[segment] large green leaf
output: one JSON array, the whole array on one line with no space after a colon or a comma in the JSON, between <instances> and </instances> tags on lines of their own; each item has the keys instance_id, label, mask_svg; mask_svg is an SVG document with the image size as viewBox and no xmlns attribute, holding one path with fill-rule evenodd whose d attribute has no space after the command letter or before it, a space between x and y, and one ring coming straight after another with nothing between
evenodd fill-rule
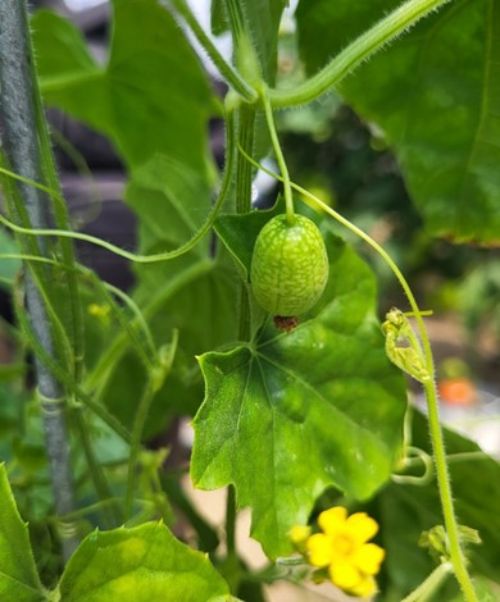
<instances>
[{"instance_id":1,"label":"large green leaf","mask_svg":"<svg viewBox=\"0 0 500 602\"><path fill-rule=\"evenodd\" d=\"M85 539L70 560L61 579L59 588L63 602L108 602L115 599L124 602L149 602L153 600L161 600L167 602L190 602L230 600L226 583L213 567L206 556L189 548L176 539L164 525L156 523L148 523L136 528L93 533Z\"/></svg>"},{"instance_id":2,"label":"large green leaf","mask_svg":"<svg viewBox=\"0 0 500 602\"><path fill-rule=\"evenodd\" d=\"M109 59L105 67L99 66L90 56L74 26L64 19L49 11L40 11L33 17L34 39L44 97L48 104L57 106L110 137L130 167L141 164L156 152L170 155L200 171L205 167L207 118L214 109L213 96L194 52L170 14L155 0L118 0L113 3L114 14L113 29Z\"/></svg>"},{"instance_id":3,"label":"large green leaf","mask_svg":"<svg viewBox=\"0 0 500 602\"><path fill-rule=\"evenodd\" d=\"M417 545L421 533L443 522L436 480L432 481L426 485L392 484L381 492L377 499L382 540L387 552L387 559L384 565L388 575L391 588L397 591L400 599L409 593L436 567L427 551ZM484 576L500 583L500 567L498 561L498 551L500 547L500 517L498 511L500 504L500 464L484 454L480 456L478 445L447 429L445 435L447 452L452 459L454 454L474 454L450 461L449 465L456 510L459 523L478 530L483 543L468 547L473 572ZM414 417L413 444L430 453L427 422L423 416L417 413Z\"/></svg>"},{"instance_id":4,"label":"large green leaf","mask_svg":"<svg viewBox=\"0 0 500 602\"><path fill-rule=\"evenodd\" d=\"M30 544L27 527L19 515L8 480L5 465L0 463L0 600L15 600L21 602L40 602L46 599L38 576Z\"/></svg>"},{"instance_id":5,"label":"large green leaf","mask_svg":"<svg viewBox=\"0 0 500 602\"><path fill-rule=\"evenodd\" d=\"M340 88L341 95L365 117L381 126L395 149L410 192L432 233L460 240L495 241L500 240L500 173L496 166L500 163L500 88L497 83L500 76L500 3L496 0L478 0L474 2L458 0L428 18L345 80ZM376 0L354 3L348 0L302 0L297 13L301 52L309 72L314 72L349 42L399 4L400 0Z\"/></svg>"},{"instance_id":6,"label":"large green leaf","mask_svg":"<svg viewBox=\"0 0 500 602\"><path fill-rule=\"evenodd\" d=\"M388 478L401 442L401 429L406 397L402 378L389 364L383 349L383 340L374 313L376 291L373 277L368 267L340 240L327 236L331 275L324 297L313 314L291 333L285 335L269 325L252 345L236 347L226 353L209 353L202 356L200 362L206 383L206 398L195 419L195 441L191 468L193 481L197 487L211 489L235 483L239 507L250 506L253 512L253 534L271 557L290 552L287 534L292 525L306 522L316 498L327 486L334 485L358 499L368 498Z\"/></svg>"}]
</instances>

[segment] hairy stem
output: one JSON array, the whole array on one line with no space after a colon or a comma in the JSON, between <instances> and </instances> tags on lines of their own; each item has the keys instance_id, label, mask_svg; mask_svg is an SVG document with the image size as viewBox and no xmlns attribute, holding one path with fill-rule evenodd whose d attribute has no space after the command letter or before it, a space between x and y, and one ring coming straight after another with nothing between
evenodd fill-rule
<instances>
[{"instance_id":1,"label":"hairy stem","mask_svg":"<svg viewBox=\"0 0 500 602\"><path fill-rule=\"evenodd\" d=\"M428 576L426 580L422 583L412 592L401 601L404 602L424 602L430 599L433 594L435 594L438 589L453 570L453 568L451 564L447 562L441 564Z\"/></svg>"},{"instance_id":2,"label":"hairy stem","mask_svg":"<svg viewBox=\"0 0 500 602\"><path fill-rule=\"evenodd\" d=\"M287 218L290 223L293 221L294 213L294 206L289 174L287 166L279 140L274 121L273 110L264 87L261 97L264 108L265 115L272 144L277 161L280 169L284 187L284 192Z\"/></svg>"},{"instance_id":3,"label":"hairy stem","mask_svg":"<svg viewBox=\"0 0 500 602\"><path fill-rule=\"evenodd\" d=\"M243 78L237 70L223 58L209 37L202 28L193 14L186 0L173 0L173 4L186 23L221 74L229 85L248 102L252 102L256 101L258 97L256 92Z\"/></svg>"},{"instance_id":4,"label":"hairy stem","mask_svg":"<svg viewBox=\"0 0 500 602\"><path fill-rule=\"evenodd\" d=\"M2 143L9 163L15 171L33 180L40 181L44 173L44 168L40 140L45 135L40 131L37 92L26 5L24 0L3 0L0 4L0 64L1 114L4 136ZM47 454L49 459L57 516L66 515L74 509L74 496L70 465L69 449L64 410L65 404L62 388L53 375L39 359L35 357L35 366L39 393L42 405ZM26 276L26 293L28 309L33 329L40 344L51 358L55 355L51 326L42 297L30 272ZM32 187L20 185L19 189L30 224L36 228L43 228L48 225L50 206L48 198ZM63 553L67 560L79 543L72 529L67 529L68 536L62 538ZM40 245L43 254L45 245Z\"/></svg>"},{"instance_id":5,"label":"hairy stem","mask_svg":"<svg viewBox=\"0 0 500 602\"><path fill-rule=\"evenodd\" d=\"M141 441L145 425L154 396L161 384L156 381L154 369L153 367L148 375L147 382L144 389L142 397L138 405L134 421L131 437L128 467L128 477L125 501L125 513L126 519L130 518L134 499L134 492L137 478L136 471L136 466L141 447ZM160 383L163 383L171 369L177 349L178 341L178 331L174 330L173 337L169 349L167 358L165 358Z\"/></svg>"},{"instance_id":6,"label":"hairy stem","mask_svg":"<svg viewBox=\"0 0 500 602\"><path fill-rule=\"evenodd\" d=\"M270 90L269 95L273 107L285 107L304 104L314 100L337 84L347 75L385 46L393 41L423 18L452 0L408 0L351 43L315 75L300 85L290 90Z\"/></svg>"}]
</instances>

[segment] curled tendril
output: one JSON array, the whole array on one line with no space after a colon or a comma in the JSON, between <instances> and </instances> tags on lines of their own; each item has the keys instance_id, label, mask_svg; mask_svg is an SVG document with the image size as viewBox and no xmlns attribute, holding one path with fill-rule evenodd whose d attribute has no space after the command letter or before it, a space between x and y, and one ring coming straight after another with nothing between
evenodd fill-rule
<instances>
[{"instance_id":1,"label":"curled tendril","mask_svg":"<svg viewBox=\"0 0 500 602\"><path fill-rule=\"evenodd\" d=\"M424 470L423 474L418 476L401 474L398 473L391 475L391 480L396 483L401 484L409 484L419 486L425 486L431 481L434 476L434 470L432 458L427 452L419 448L411 446L407 448L407 453L401 463L401 470L403 470L414 465L416 461L423 464Z\"/></svg>"}]
</instances>

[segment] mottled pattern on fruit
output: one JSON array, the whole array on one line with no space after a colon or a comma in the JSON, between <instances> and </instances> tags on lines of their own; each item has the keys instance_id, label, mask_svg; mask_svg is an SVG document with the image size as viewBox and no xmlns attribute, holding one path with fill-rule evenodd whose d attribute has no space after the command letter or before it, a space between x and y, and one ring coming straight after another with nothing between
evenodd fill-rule
<instances>
[{"instance_id":1,"label":"mottled pattern on fruit","mask_svg":"<svg viewBox=\"0 0 500 602\"><path fill-rule=\"evenodd\" d=\"M279 215L270 220L259 233L254 248L251 267L251 284L254 295L258 303L271 314L285 317L290 316L297 316L306 312L318 301L327 283L329 268L327 253L321 233L313 221L303 216L295 215L291 224L285 215Z\"/></svg>"}]
</instances>

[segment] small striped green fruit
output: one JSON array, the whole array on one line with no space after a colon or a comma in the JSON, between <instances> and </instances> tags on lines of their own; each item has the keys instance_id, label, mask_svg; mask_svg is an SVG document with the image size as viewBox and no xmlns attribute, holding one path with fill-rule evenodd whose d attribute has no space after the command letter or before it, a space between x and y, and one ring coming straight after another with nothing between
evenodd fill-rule
<instances>
[{"instance_id":1,"label":"small striped green fruit","mask_svg":"<svg viewBox=\"0 0 500 602\"><path fill-rule=\"evenodd\" d=\"M295 215L291 220L285 215L280 215L273 218L263 227L258 236L254 248L251 266L251 285L255 297L260 306L275 316L286 317L294 317L309 311L319 299L325 288L328 279L329 267L327 252L321 233L313 221L301 215Z\"/></svg>"}]
</instances>

